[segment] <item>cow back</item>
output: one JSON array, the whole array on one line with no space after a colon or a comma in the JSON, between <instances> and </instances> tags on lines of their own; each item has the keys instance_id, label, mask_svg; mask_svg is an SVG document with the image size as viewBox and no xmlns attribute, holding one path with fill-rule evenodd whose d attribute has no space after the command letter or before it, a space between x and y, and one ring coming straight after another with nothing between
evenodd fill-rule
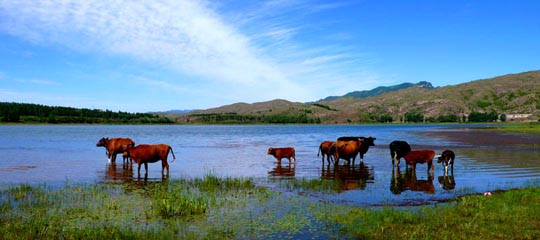
<instances>
[{"instance_id":1,"label":"cow back","mask_svg":"<svg viewBox=\"0 0 540 240\"><path fill-rule=\"evenodd\" d=\"M408 152L405 156L403 156L405 159L409 164L414 163L422 163L431 162L435 156L435 152L432 150L418 150L416 151L412 151Z\"/></svg>"},{"instance_id":2,"label":"cow back","mask_svg":"<svg viewBox=\"0 0 540 240\"><path fill-rule=\"evenodd\" d=\"M335 152L336 150L336 155L340 158L347 158L345 159L351 158L357 155L359 151L361 143L361 141L349 140L350 141L344 140L338 140L336 143L336 147Z\"/></svg>"},{"instance_id":3,"label":"cow back","mask_svg":"<svg viewBox=\"0 0 540 240\"><path fill-rule=\"evenodd\" d=\"M107 148L110 152L117 153L123 153L126 149L126 147L134 147L135 145L134 141L129 138L110 138L108 144Z\"/></svg>"}]
</instances>

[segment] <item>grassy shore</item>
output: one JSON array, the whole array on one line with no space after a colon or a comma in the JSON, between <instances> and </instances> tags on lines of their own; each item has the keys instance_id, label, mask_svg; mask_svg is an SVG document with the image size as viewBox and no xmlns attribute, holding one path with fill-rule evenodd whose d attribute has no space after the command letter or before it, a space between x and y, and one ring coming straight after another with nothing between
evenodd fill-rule
<instances>
[{"instance_id":1,"label":"grassy shore","mask_svg":"<svg viewBox=\"0 0 540 240\"><path fill-rule=\"evenodd\" d=\"M508 132L529 133L533 133L537 134L540 133L540 122L530 122L526 123L519 123L503 124L499 124L492 128L495 130L504 132Z\"/></svg>"},{"instance_id":2,"label":"grassy shore","mask_svg":"<svg viewBox=\"0 0 540 240\"><path fill-rule=\"evenodd\" d=\"M461 197L450 203L409 209L391 207L375 209L346 206L294 194L272 192L263 187L255 186L251 179L219 178L210 175L201 179L185 180L181 179L161 182L134 182L116 185L97 183L93 184L69 185L59 188L43 186L19 185L0 189L0 235L2 239L196 239L238 239L299 238L303 239L336 238L389 239L540 239L540 201L540 190L534 187L494 193L490 196L476 195ZM309 182L292 186L308 188L315 183Z\"/></svg>"}]
</instances>

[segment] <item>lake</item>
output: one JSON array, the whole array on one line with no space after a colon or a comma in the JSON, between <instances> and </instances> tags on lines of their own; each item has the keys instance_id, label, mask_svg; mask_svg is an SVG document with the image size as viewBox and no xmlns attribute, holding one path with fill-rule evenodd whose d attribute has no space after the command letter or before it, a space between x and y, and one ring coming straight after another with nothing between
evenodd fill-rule
<instances>
[{"instance_id":1,"label":"lake","mask_svg":"<svg viewBox=\"0 0 540 240\"><path fill-rule=\"evenodd\" d=\"M67 183L91 183L96 182L119 183L126 181L137 181L137 165L133 163L132 170L118 156L116 164L109 164L103 147L95 147L101 137L129 137L138 144L149 143L167 143L174 149L176 161L169 154L170 178L187 178L202 177L209 174L225 177L252 177L257 184L292 194L301 194L340 204L364 206L403 205L414 205L434 203L467 194L521 187L537 183L540 176L540 136L531 134L518 134L479 132L470 125L266 125L240 126L189 126L167 125L116 126L74 125L9 125L0 127L0 183L3 187L18 183L43 184L51 186L62 186ZM441 165L436 163L434 174L427 174L427 164L418 164L415 175L407 171L403 159L398 170L393 169L388 146L392 140L407 140L414 150L433 149L439 154L446 149L453 149L457 156L453 174L445 176ZM367 152L363 165L357 158L355 167L323 165L317 154L319 144L325 140L334 140L341 136L376 136L375 145ZM335 192L291 192L282 186L292 178L301 179L327 179L341 182L342 189ZM267 154L268 147L295 146L297 163L290 166L285 158L280 167L274 158ZM161 181L161 163L149 164L149 181Z\"/></svg>"}]
</instances>

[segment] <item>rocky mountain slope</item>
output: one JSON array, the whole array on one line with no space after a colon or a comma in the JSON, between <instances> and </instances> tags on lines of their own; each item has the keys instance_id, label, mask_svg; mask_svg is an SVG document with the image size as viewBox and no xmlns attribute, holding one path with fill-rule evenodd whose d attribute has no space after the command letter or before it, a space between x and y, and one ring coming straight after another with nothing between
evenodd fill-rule
<instances>
[{"instance_id":1,"label":"rocky mountain slope","mask_svg":"<svg viewBox=\"0 0 540 240\"><path fill-rule=\"evenodd\" d=\"M197 122L202 116L215 115L247 116L260 120L262 116L266 117L271 116L299 116L318 123L355 123L378 122L409 122L413 119L434 122L449 117L455 121L464 121L471 113L516 114L533 114L532 119L538 119L540 111L540 70L514 74L510 74L493 78L473 81L457 85L436 88L424 87L414 87L388 92L365 98L345 97L329 100L324 100L313 103L301 103L278 100L250 104L240 103L204 110L195 111L188 114L177 116L180 122Z\"/></svg>"}]
</instances>

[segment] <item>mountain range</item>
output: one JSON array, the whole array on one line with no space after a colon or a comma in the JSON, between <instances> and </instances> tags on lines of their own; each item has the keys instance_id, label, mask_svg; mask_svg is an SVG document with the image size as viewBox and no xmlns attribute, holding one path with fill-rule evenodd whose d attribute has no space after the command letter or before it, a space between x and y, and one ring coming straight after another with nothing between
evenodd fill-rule
<instances>
[{"instance_id":1,"label":"mountain range","mask_svg":"<svg viewBox=\"0 0 540 240\"><path fill-rule=\"evenodd\" d=\"M456 121L463 121L472 113L488 113L497 115L508 114L532 114L537 120L540 110L540 71L530 71L516 74L510 74L492 78L477 80L461 84L434 88L430 82L406 83L393 86L380 87L367 91L359 91L351 92L339 97L328 97L316 102L308 103L291 102L283 99L254 103L239 103L203 110L197 110L183 114L168 116L175 117L180 122L243 122L256 121L269 122L287 119L311 123L355 123L378 122L407 122L414 118L423 121L436 121L450 117Z\"/></svg>"},{"instance_id":2,"label":"mountain range","mask_svg":"<svg viewBox=\"0 0 540 240\"><path fill-rule=\"evenodd\" d=\"M371 97L379 95L385 93L404 89L413 87L417 87L429 89L433 89L434 88L430 82L422 81L415 84L413 83L404 83L396 85L390 86L381 86L370 90L360 91L356 91L350 92L342 96L330 96L318 101L329 101L344 97L363 98Z\"/></svg>"}]
</instances>

